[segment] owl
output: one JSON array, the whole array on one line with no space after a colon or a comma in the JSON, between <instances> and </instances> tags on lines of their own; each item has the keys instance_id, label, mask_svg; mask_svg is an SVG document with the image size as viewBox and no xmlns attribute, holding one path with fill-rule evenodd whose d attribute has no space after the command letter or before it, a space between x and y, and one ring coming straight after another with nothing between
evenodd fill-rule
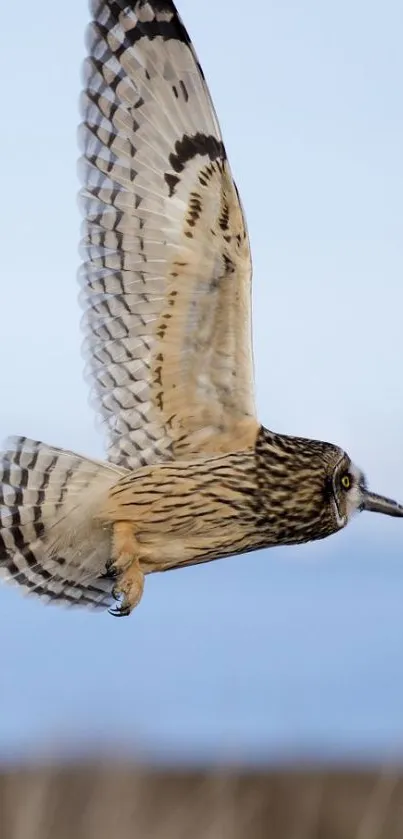
<instances>
[{"instance_id":1,"label":"owl","mask_svg":"<svg viewBox=\"0 0 403 839\"><path fill-rule=\"evenodd\" d=\"M107 434L107 460L99 461L23 437L9 438L1 458L0 567L3 576L48 601L103 608L116 604L111 613L127 616L141 600L146 575L279 544L295 544L327 536L345 526L356 511L367 509L403 517L403 506L368 491L363 474L338 445L275 433L260 425L255 410L251 329L251 256L244 215L205 78L185 27L171 0L92 0L81 104L80 206L83 217L80 281L87 377Z\"/></svg>"}]
</instances>

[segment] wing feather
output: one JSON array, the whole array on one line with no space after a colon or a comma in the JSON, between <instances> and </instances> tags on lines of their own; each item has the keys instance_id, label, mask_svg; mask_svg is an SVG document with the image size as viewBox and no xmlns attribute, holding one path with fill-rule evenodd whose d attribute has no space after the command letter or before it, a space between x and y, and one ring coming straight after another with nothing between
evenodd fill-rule
<instances>
[{"instance_id":1,"label":"wing feather","mask_svg":"<svg viewBox=\"0 0 403 839\"><path fill-rule=\"evenodd\" d=\"M172 2L161 0L97 0L92 3L92 21L87 32L88 56L84 68L85 88L81 99L82 124L80 130L83 227L81 281L84 310L85 350L88 374L94 384L94 398L109 431L109 460L132 468L160 459L185 456L204 449L221 450L226 444L236 448L237 430L250 420L255 428L250 313L251 260L245 222L206 83L188 35Z\"/></svg>"}]
</instances>

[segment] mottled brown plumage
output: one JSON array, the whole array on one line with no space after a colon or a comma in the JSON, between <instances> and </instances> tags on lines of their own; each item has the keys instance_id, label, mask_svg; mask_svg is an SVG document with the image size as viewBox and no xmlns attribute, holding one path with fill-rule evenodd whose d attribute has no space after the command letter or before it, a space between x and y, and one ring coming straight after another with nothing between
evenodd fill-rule
<instances>
[{"instance_id":1,"label":"mottled brown plumage","mask_svg":"<svg viewBox=\"0 0 403 839\"><path fill-rule=\"evenodd\" d=\"M88 377L108 434L108 462L99 462L22 437L11 439L1 460L0 571L31 593L66 603L93 606L110 605L112 594L121 601L115 613L128 614L142 598L144 575L278 544L291 544L322 538L345 526L354 511L368 509L403 516L403 507L367 492L363 476L341 449L331 444L274 434L261 427L255 413L251 332L251 257L244 217L206 82L188 35L171 0L92 0L81 106L80 204L83 216L80 277Z\"/></svg>"}]
</instances>

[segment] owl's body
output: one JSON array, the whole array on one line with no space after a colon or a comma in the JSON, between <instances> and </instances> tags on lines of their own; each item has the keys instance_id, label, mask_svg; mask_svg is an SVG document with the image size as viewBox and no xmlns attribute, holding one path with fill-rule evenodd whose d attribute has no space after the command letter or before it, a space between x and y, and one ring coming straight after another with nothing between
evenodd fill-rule
<instances>
[{"instance_id":1,"label":"owl's body","mask_svg":"<svg viewBox=\"0 0 403 839\"><path fill-rule=\"evenodd\" d=\"M80 128L83 230L80 278L88 377L108 434L108 461L101 463L21 437L11 440L1 462L0 571L29 591L56 601L105 607L113 595L123 600L116 613L127 614L141 599L145 574L214 559L276 544L290 544L321 538L343 527L356 509L370 509L403 516L403 507L368 492L362 475L337 445L273 434L260 425L255 413L251 329L251 259L244 217L205 79L188 35L171 0L92 0Z\"/></svg>"},{"instance_id":2,"label":"owl's body","mask_svg":"<svg viewBox=\"0 0 403 839\"><path fill-rule=\"evenodd\" d=\"M261 432L257 428L249 449L220 454L206 454L186 460L173 460L131 470L93 461L22 438L16 438L15 448L5 455L9 464L9 484L27 484L20 492L20 523L14 514L13 527L8 529L5 513L2 519L2 538L15 539L17 523L26 541L23 555L16 557L16 567L5 565L19 583L28 587L29 575L42 596L45 582L49 595L57 598L61 582L60 575L68 566L71 585L60 592L62 599L87 604L89 598L104 605L113 586L110 568L114 559L115 571L125 572L121 585L132 582L133 570L146 574L215 559L270 544L275 538L273 533L270 539L262 526L262 512L259 503L256 439ZM35 552L40 547L50 559L38 565ZM89 583L88 574L95 571L100 579ZM35 511L41 510L39 523ZM29 564L29 552L34 560ZM38 488L46 482L46 489Z\"/></svg>"}]
</instances>

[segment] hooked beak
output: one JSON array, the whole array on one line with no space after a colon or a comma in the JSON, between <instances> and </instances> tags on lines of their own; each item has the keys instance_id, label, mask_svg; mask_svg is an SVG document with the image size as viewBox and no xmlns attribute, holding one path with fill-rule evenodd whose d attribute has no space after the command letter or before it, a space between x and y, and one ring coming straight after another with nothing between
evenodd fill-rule
<instances>
[{"instance_id":1,"label":"hooked beak","mask_svg":"<svg viewBox=\"0 0 403 839\"><path fill-rule=\"evenodd\" d=\"M403 517L403 506L392 500L382 496L370 492L364 489L362 504L361 502L361 510L381 513L392 516Z\"/></svg>"}]
</instances>

